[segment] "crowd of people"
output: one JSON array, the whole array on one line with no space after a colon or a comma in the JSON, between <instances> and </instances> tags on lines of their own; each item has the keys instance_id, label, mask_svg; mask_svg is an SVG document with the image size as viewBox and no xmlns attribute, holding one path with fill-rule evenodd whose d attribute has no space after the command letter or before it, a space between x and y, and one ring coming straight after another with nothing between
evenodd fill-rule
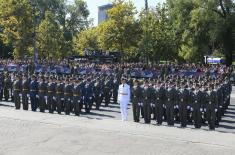
<instances>
[{"instance_id":1,"label":"crowd of people","mask_svg":"<svg viewBox=\"0 0 235 155\"><path fill-rule=\"evenodd\" d=\"M51 113L56 113L60 114L63 112L67 115L74 113L78 117L83 109L88 113L95 107L98 111L102 103L107 107L112 102L116 104L120 103L119 99L120 91L119 85L124 82L130 86L130 101L133 107L133 117L135 122L139 122L142 116L145 123L150 123L154 119L160 126L164 120L171 126L176 122L180 123L182 127L186 127L188 123L193 123L196 128L200 128L203 123L207 123L210 129L214 129L219 123L230 103L230 96L232 89L230 79L232 76L233 68L220 65L171 64L157 65L156 64L148 65L141 63L115 63L117 64L61 61L64 63L46 62L36 65L32 63L24 61L6 61L0 61L0 100L7 100L11 99L15 104L15 108L20 109L22 104L24 110L28 110L31 104L31 111L37 111L44 112L47 110ZM70 71L68 72L58 72L52 67L57 65L66 66ZM7 69L7 64L13 64L17 66L13 71ZM22 65L26 68L21 69ZM41 69L36 68L40 65Z\"/></svg>"}]
</instances>

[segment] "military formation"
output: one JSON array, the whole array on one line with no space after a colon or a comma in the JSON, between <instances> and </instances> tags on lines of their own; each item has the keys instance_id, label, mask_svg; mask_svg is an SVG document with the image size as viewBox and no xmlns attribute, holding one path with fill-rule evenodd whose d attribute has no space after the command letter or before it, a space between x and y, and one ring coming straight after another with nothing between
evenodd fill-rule
<instances>
[{"instance_id":1,"label":"military formation","mask_svg":"<svg viewBox=\"0 0 235 155\"><path fill-rule=\"evenodd\" d=\"M87 114L92 110L93 104L95 109L99 110L103 101L105 106L109 106L112 97L114 103L117 103L118 79L112 76L78 76L78 77L45 75L33 75L31 76L18 74L14 77L13 84L13 92L15 107L16 109L20 109L22 104L24 110L28 110L29 104L30 102L32 111L37 111L37 109L41 112L45 112L47 109L51 114L56 112L60 115L63 111L67 115L73 113L78 116L79 116L83 108Z\"/></svg>"},{"instance_id":2,"label":"military formation","mask_svg":"<svg viewBox=\"0 0 235 155\"><path fill-rule=\"evenodd\" d=\"M233 70L227 67L209 66L197 70L194 75L186 75L180 74L188 70L194 70L202 66L177 65L159 66L143 66L140 64L116 64L116 66L112 64L106 64L90 66L82 63L82 67L86 66L87 70L93 67L94 69L86 74L77 74L72 73L68 75L50 73L14 72L0 72L0 101L14 101L16 109L20 109L29 110L29 106L32 111L38 111L42 112L49 111L49 113L63 113L67 115L73 114L79 116L82 111L89 113L93 109L100 109L101 104L107 107L111 103L118 104L118 89L122 77L127 77L127 82L130 86L131 90L131 100L133 112L133 117L135 122L140 122L141 118L148 124L155 120L159 126L165 121L170 127L176 123L180 123L181 127L185 127L189 124L194 124L195 128L200 128L204 124L208 124L209 128L213 130L219 123L230 103L230 95L232 90L232 86L230 80L230 74ZM157 72L150 77L143 76L139 77L135 75L145 75L141 71L151 69ZM136 74L132 74L134 67ZM215 72L210 73L211 69ZM75 68L79 69L79 65Z\"/></svg>"},{"instance_id":3,"label":"military formation","mask_svg":"<svg viewBox=\"0 0 235 155\"><path fill-rule=\"evenodd\" d=\"M202 124L206 122L208 123L209 129L214 130L221 120L221 118L224 114L230 103L230 96L232 89L232 85L227 77L209 78L211 77L190 77L192 78L185 77L169 76L164 79L159 78L152 80L146 80L142 81L138 80L134 80L134 85L132 89L132 95L133 117L135 122L139 122L142 115L145 123L149 123L153 120L156 120L157 124L161 125L165 120L169 126L173 126L175 122L179 122L182 127L186 127L188 123L193 123L196 128L201 128Z\"/></svg>"}]
</instances>

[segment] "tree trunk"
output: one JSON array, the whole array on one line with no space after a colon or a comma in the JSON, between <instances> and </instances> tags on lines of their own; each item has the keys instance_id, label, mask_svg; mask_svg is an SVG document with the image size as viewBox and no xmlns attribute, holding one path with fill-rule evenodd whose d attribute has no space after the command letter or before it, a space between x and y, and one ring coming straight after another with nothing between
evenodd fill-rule
<instances>
[{"instance_id":1,"label":"tree trunk","mask_svg":"<svg viewBox=\"0 0 235 155\"><path fill-rule=\"evenodd\" d=\"M228 66L232 65L233 61L233 52L234 48L232 35L232 28L230 27L228 27L224 36L224 43L225 49L226 65Z\"/></svg>"}]
</instances>

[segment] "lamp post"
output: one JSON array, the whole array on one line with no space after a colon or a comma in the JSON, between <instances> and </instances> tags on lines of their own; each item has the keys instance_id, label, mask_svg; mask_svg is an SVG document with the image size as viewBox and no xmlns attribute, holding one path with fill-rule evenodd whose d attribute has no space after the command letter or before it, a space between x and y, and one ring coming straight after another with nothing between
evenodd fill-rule
<instances>
[{"instance_id":1,"label":"lamp post","mask_svg":"<svg viewBox=\"0 0 235 155\"><path fill-rule=\"evenodd\" d=\"M29 1L33 8L33 18L34 16L33 23L33 43L34 53L33 51L34 57L34 64L37 64L38 62L38 54L36 42L36 31L37 21L36 10L37 0L29 0Z\"/></svg>"},{"instance_id":2,"label":"lamp post","mask_svg":"<svg viewBox=\"0 0 235 155\"><path fill-rule=\"evenodd\" d=\"M144 35L145 41L145 46L144 44L145 48L144 47L145 51L144 56L146 53L147 56L145 61L146 61L148 65L149 57L149 50L148 52L149 48L149 37L148 26L149 28L148 21L148 13L149 15L148 8L148 0L145 0L145 22L146 20L145 25L145 37Z\"/></svg>"}]
</instances>

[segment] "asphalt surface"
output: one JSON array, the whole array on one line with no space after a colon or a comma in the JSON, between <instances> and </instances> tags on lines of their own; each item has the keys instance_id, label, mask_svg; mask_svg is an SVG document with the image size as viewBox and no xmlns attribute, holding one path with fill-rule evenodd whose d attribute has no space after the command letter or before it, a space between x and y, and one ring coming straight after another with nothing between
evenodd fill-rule
<instances>
[{"instance_id":1,"label":"asphalt surface","mask_svg":"<svg viewBox=\"0 0 235 155\"><path fill-rule=\"evenodd\" d=\"M122 122L120 119L119 105L112 104L108 107L102 106L100 111L92 110L91 114L82 113L79 117L73 115L67 116L63 114L62 115L36 112L20 110L15 110L12 102L0 102L0 155L26 155L31 154L42 155L82 154L86 154L90 155L95 154L125 154L129 155L134 154L167 155L171 154L176 155L196 155L200 154L219 155L234 155L235 151L235 91L233 91L231 97L231 104L220 124L215 131L209 131L207 126L203 126L202 129L194 129L192 124L185 128L179 128L179 123L172 127L168 127L165 122L162 126L157 126L153 119L150 125L144 124L142 119L140 123L134 123L132 118L131 105L129 109L129 118L128 122Z\"/></svg>"},{"instance_id":2,"label":"asphalt surface","mask_svg":"<svg viewBox=\"0 0 235 155\"><path fill-rule=\"evenodd\" d=\"M82 111L83 111L79 117L84 117L90 119L98 119L96 120L110 119L121 120L121 117L120 108L118 104L111 104L107 107L104 106L104 103L102 103L100 110L96 110L94 109L88 114L84 112L84 108ZM231 95L231 103L227 111L226 112L225 116L223 116L222 121L221 121L219 126L216 127L216 131L223 132L231 133L235 133L235 87L233 87L233 91ZM14 103L10 102L0 102L0 108L4 108L2 107L8 108L12 108L14 107ZM128 110L128 121L133 121L132 105L129 105ZM208 128L207 124L203 124L201 130L208 130ZM156 122L155 120L151 120L151 125L156 126ZM194 128L193 124L188 124L187 128L191 128L192 129ZM176 122L174 126L175 127L180 127L180 124ZM62 115L59 115L55 112L53 115L58 115L58 117L65 115L63 112ZM144 120L142 118L140 121L140 124L144 124ZM163 122L163 126L167 126L167 122ZM71 114L71 117L78 117L73 114ZM47 110L45 114L46 115L50 115Z\"/></svg>"}]
</instances>

